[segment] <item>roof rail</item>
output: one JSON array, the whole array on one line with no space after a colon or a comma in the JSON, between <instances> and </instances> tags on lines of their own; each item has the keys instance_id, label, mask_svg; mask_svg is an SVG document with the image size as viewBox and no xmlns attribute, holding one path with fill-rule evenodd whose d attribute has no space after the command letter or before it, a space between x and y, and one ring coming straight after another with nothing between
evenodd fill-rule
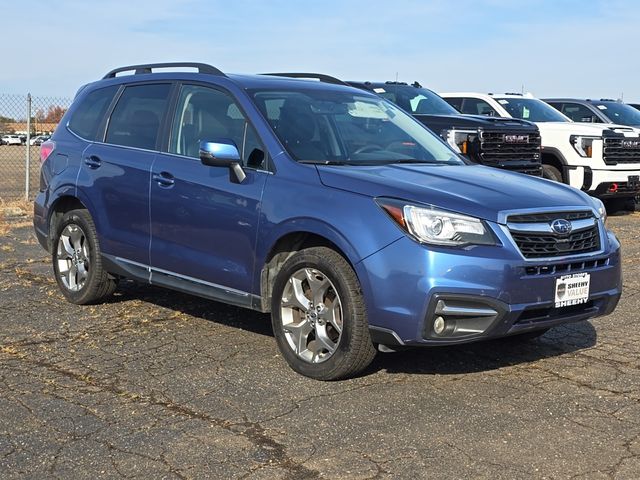
<instances>
[{"instance_id":1,"label":"roof rail","mask_svg":"<svg viewBox=\"0 0 640 480\"><path fill-rule=\"evenodd\" d=\"M171 63L161 63L145 64L126 66L114 69L108 72L102 79L115 78L117 73L129 71L134 71L134 75L153 73L153 69L160 68L169 68L184 67L197 68L199 73L203 73L221 76L226 76L223 72L216 68L210 65L202 63L182 62L175 62Z\"/></svg>"},{"instance_id":2,"label":"roof rail","mask_svg":"<svg viewBox=\"0 0 640 480\"><path fill-rule=\"evenodd\" d=\"M277 76L294 78L311 79L315 79L321 82L339 85L348 85L347 83L335 77L323 74L315 73L291 72L285 72L281 73L264 73L260 75Z\"/></svg>"}]
</instances>

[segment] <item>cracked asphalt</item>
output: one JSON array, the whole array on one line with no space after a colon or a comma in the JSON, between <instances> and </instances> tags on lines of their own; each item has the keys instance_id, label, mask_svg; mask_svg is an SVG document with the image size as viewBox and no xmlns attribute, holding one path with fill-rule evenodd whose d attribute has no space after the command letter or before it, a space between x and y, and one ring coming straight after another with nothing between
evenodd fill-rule
<instances>
[{"instance_id":1,"label":"cracked asphalt","mask_svg":"<svg viewBox=\"0 0 640 480\"><path fill-rule=\"evenodd\" d=\"M33 238L30 226L16 224L0 238L0 478L235 478L268 479L335 478L515 478L640 479L640 249L640 213L611 217L608 223L622 240L624 251L624 293L617 311L608 317L557 328L537 340L518 344L506 341L378 355L372 366L360 378L325 384L296 375L279 356L266 315L126 281L108 304L80 307L65 302L53 280L49 258Z\"/></svg>"}]
</instances>

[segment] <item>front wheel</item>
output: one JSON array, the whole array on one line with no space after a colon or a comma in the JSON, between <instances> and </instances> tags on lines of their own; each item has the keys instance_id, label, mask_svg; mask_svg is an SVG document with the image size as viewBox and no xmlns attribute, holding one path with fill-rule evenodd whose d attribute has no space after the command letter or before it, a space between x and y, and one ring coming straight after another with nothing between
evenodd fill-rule
<instances>
[{"instance_id":1,"label":"front wheel","mask_svg":"<svg viewBox=\"0 0 640 480\"><path fill-rule=\"evenodd\" d=\"M543 164L542 169L543 167L543 178L555 181L561 183L563 183L562 173L555 167L551 165Z\"/></svg>"},{"instance_id":2,"label":"front wheel","mask_svg":"<svg viewBox=\"0 0 640 480\"><path fill-rule=\"evenodd\" d=\"M272 298L272 323L275 337L281 353L292 369L306 376L320 380L337 380L356 375L370 364L376 353L370 337L365 306L358 280L352 268L342 256L330 248L322 247L312 247L296 253L286 261L275 280Z\"/></svg>"}]
</instances>

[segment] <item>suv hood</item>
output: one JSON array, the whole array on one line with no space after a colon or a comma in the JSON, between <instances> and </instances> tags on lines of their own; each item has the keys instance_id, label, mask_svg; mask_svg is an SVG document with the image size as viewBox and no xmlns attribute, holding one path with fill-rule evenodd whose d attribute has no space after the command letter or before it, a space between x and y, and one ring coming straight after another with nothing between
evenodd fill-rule
<instances>
[{"instance_id":1,"label":"suv hood","mask_svg":"<svg viewBox=\"0 0 640 480\"><path fill-rule=\"evenodd\" d=\"M317 169L322 183L327 186L372 197L385 196L420 203L433 205L442 209L469 215L497 223L499 211L537 208L594 207L587 195L577 189L551 181L478 165L438 165L398 164L380 166L338 166L318 165Z\"/></svg>"},{"instance_id":2,"label":"suv hood","mask_svg":"<svg viewBox=\"0 0 640 480\"><path fill-rule=\"evenodd\" d=\"M488 129L513 130L518 131L525 130L529 131L537 129L534 124L524 120L500 117L494 117L478 115L446 115L424 114L413 114L415 118L438 134L447 129L456 128L460 129L471 128L475 129L478 128Z\"/></svg>"},{"instance_id":3,"label":"suv hood","mask_svg":"<svg viewBox=\"0 0 640 480\"><path fill-rule=\"evenodd\" d=\"M634 127L612 124L595 124L575 122L538 122L536 124L543 135L546 132L565 133L569 135L601 136L604 131L609 130L613 130L617 132L622 133L626 136L631 136L635 137L640 134L640 130Z\"/></svg>"}]
</instances>

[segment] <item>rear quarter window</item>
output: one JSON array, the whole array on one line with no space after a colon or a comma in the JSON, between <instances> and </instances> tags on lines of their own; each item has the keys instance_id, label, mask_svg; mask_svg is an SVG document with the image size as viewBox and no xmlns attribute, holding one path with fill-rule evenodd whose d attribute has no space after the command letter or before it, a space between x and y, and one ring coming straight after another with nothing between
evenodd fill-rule
<instances>
[{"instance_id":1,"label":"rear quarter window","mask_svg":"<svg viewBox=\"0 0 640 480\"><path fill-rule=\"evenodd\" d=\"M89 93L81 100L79 105L73 112L68 124L68 128L77 135L87 140L96 141L99 133L98 131L110 104L119 87L115 85L113 86L97 89Z\"/></svg>"}]
</instances>

